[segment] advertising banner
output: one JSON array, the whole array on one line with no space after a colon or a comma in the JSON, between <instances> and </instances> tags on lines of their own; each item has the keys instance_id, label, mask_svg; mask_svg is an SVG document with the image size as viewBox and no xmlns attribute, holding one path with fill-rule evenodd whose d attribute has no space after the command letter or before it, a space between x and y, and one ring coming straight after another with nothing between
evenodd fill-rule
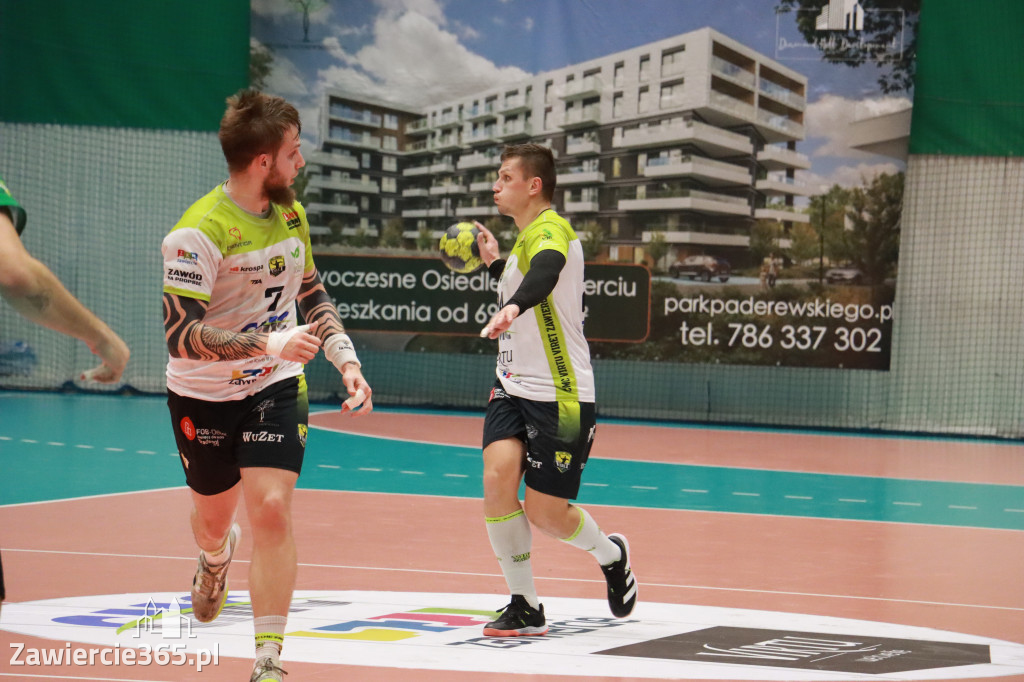
<instances>
[{"instance_id":1,"label":"advertising banner","mask_svg":"<svg viewBox=\"0 0 1024 682\"><path fill-rule=\"evenodd\" d=\"M495 208L492 188L504 145L533 141L552 148L558 165L553 208L570 221L581 240L589 266L587 334L600 357L674 362L888 370L890 361L903 196L920 0L673 0L516 3L491 0L468 2L294 2L263 0L252 3L253 84L287 98L300 108L307 169L299 189L317 244L354 257L371 247L421 257L436 251L440 233L457 222L481 221L509 247L517 228ZM337 289L339 306L350 305L348 325L383 331L406 325L429 334L474 334L493 302L487 273L461 280L414 259L386 266L416 282L397 299L391 286ZM414 293L417 308L402 309L408 320L376 319L373 305L410 306Z\"/></svg>"}]
</instances>

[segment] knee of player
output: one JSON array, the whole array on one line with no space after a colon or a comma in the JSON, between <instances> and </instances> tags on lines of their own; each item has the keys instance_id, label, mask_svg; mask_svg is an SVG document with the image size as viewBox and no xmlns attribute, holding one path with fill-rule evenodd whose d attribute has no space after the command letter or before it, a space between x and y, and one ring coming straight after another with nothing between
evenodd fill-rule
<instances>
[{"instance_id":1,"label":"knee of player","mask_svg":"<svg viewBox=\"0 0 1024 682\"><path fill-rule=\"evenodd\" d=\"M256 533L266 532L273 533L284 533L290 528L291 521L290 506L285 496L277 493L269 493L249 504L249 510L250 520Z\"/></svg>"}]
</instances>

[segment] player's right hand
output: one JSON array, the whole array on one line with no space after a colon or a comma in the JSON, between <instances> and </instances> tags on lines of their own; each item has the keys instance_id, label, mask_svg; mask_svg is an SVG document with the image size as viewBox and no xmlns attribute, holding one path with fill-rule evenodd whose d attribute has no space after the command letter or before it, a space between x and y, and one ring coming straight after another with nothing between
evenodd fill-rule
<instances>
[{"instance_id":1,"label":"player's right hand","mask_svg":"<svg viewBox=\"0 0 1024 682\"><path fill-rule=\"evenodd\" d=\"M94 368L82 372L79 377L81 381L90 381L100 383L116 383L120 378L129 360L130 352L126 343L115 333L111 330L107 338L91 350L103 360L102 364Z\"/></svg>"},{"instance_id":2,"label":"player's right hand","mask_svg":"<svg viewBox=\"0 0 1024 682\"><path fill-rule=\"evenodd\" d=\"M318 351L322 343L315 333L320 324L319 320L307 325L299 326L284 332L271 332L267 345L267 353L288 361L299 362L305 364L312 360Z\"/></svg>"},{"instance_id":3,"label":"player's right hand","mask_svg":"<svg viewBox=\"0 0 1024 682\"><path fill-rule=\"evenodd\" d=\"M492 262L500 257L500 250L498 241L491 231L478 221L473 222L478 229L477 242L481 258L485 265L489 267Z\"/></svg>"}]
</instances>

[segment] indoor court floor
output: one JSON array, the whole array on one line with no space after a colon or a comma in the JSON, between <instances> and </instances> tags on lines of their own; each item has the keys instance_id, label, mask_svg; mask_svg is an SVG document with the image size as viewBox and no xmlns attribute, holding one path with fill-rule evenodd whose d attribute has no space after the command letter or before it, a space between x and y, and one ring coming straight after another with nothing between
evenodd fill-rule
<instances>
[{"instance_id":1,"label":"indoor court floor","mask_svg":"<svg viewBox=\"0 0 1024 682\"><path fill-rule=\"evenodd\" d=\"M608 613L603 576L590 556L534 532L533 564L551 631L545 637L483 639L480 626L507 602L506 588L483 527L479 413L380 408L363 419L342 416L334 406L316 403L294 511L300 566L283 658L288 682L315 680L492 682L498 680L957 680L983 678L1024 680L1024 446L1019 442L696 426L634 421L601 420L579 498L607 532L621 532L629 538L640 601L631 617L617 621ZM189 618L188 594L197 556L188 523L189 502L163 398L0 391L0 543L8 596L0 615L0 680L248 680L253 632L246 590L251 533L241 511L242 539L231 569L229 605L213 624L199 625Z\"/></svg>"}]
</instances>

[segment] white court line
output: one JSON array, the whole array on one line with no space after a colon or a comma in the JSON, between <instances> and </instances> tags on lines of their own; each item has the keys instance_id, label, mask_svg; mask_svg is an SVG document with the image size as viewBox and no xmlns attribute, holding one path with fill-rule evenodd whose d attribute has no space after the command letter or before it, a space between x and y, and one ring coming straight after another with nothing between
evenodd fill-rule
<instances>
[{"instance_id":1,"label":"white court line","mask_svg":"<svg viewBox=\"0 0 1024 682\"><path fill-rule=\"evenodd\" d=\"M6 504L0 504L0 509L37 505L54 504L59 503L124 496L181 489L187 490L187 486L174 486L170 487L101 494L64 498L58 499Z\"/></svg>"},{"instance_id":2,"label":"white court line","mask_svg":"<svg viewBox=\"0 0 1024 682\"><path fill-rule=\"evenodd\" d=\"M138 680L134 678L120 677L70 677L66 675L30 675L27 673L0 673L0 677L14 677L21 679L32 677L44 680L93 680L96 682L155 682L152 680Z\"/></svg>"},{"instance_id":3,"label":"white court line","mask_svg":"<svg viewBox=\"0 0 1024 682\"><path fill-rule=\"evenodd\" d=\"M679 584L643 582L645 588L655 587L712 591L838 599L951 607L971 608L1019 612L1024 613L1024 607L997 606L991 605L890 598L866 596L755 589ZM367 566L307 563L299 562L298 567L409 573L451 576L465 576L495 578L503 577L501 573L472 572ZM4 552L20 552L34 554L47 554L115 558L196 561L194 556L187 557L51 550L10 548L4 547ZM534 579L560 582L606 584L604 579L564 578L537 575ZM234 559L233 563L251 563L247 560Z\"/></svg>"}]
</instances>

